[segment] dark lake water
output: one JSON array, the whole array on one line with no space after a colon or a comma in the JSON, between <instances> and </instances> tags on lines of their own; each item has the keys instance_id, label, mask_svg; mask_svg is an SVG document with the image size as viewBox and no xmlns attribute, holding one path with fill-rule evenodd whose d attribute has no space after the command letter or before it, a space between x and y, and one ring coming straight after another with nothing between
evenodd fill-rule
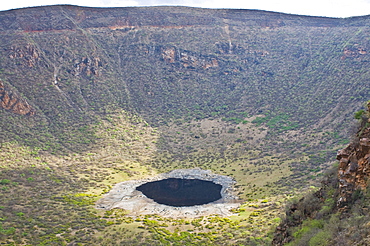
<instances>
[{"instance_id":1,"label":"dark lake water","mask_svg":"<svg viewBox=\"0 0 370 246\"><path fill-rule=\"evenodd\" d=\"M144 195L158 203L176 207L185 206L203 205L217 200L221 198L221 192L222 186L211 181L208 181L196 179L186 179L170 178L168 179L160 180L146 183L136 188L137 190L141 191Z\"/></svg>"}]
</instances>

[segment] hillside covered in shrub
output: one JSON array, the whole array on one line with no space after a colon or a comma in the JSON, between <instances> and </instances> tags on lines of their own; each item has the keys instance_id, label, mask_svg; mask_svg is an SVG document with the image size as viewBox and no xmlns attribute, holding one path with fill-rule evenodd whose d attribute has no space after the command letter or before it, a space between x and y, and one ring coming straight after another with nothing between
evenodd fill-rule
<instances>
[{"instance_id":1,"label":"hillside covered in shrub","mask_svg":"<svg viewBox=\"0 0 370 246\"><path fill-rule=\"evenodd\" d=\"M341 19L303 16L252 10L203 9L180 7L120 8L89 8L64 5L20 9L0 12L0 189L0 240L10 244L63 245L93 242L102 245L155 243L184 245L195 240L199 244L266 244L272 241L273 229L279 222L282 207L293 196L317 186L325 170L334 164L336 151L348 144L351 134L355 132L353 115L370 96L370 38L370 16ZM203 218L190 221L173 220L165 221L155 216L135 219L125 216L126 211L101 211L94 208L95 202L115 184L122 181L150 176L175 169L197 167L233 177L237 183L235 190L242 204L234 218Z\"/></svg>"}]
</instances>

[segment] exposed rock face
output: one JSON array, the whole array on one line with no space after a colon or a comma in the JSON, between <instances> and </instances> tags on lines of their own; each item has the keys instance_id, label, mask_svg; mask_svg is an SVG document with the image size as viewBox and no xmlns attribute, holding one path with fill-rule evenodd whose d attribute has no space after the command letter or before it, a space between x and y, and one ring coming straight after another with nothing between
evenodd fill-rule
<instances>
[{"instance_id":1,"label":"exposed rock face","mask_svg":"<svg viewBox=\"0 0 370 246\"><path fill-rule=\"evenodd\" d=\"M363 56L369 53L367 51L364 47L356 45L357 46L349 47L345 47L343 51L343 53L342 60L348 58L355 58L361 60L365 57Z\"/></svg>"},{"instance_id":2,"label":"exposed rock face","mask_svg":"<svg viewBox=\"0 0 370 246\"><path fill-rule=\"evenodd\" d=\"M101 66L102 68L102 63L99 57L93 57L91 58L87 57L83 57L83 58L75 60L74 66L73 70L68 71L75 76L81 76L79 75L87 76L89 77L93 75L95 76L99 76L101 72L100 71Z\"/></svg>"},{"instance_id":3,"label":"exposed rock face","mask_svg":"<svg viewBox=\"0 0 370 246\"><path fill-rule=\"evenodd\" d=\"M360 130L358 134L358 139L342 150L338 151L337 158L339 161L339 168L338 172L340 195L338 202L339 208L345 208L350 201L351 201L353 192L357 190L362 190L366 188L368 184L367 181L368 177L370 177L370 128L367 123ZM368 105L370 111L370 102Z\"/></svg>"},{"instance_id":4,"label":"exposed rock face","mask_svg":"<svg viewBox=\"0 0 370 246\"><path fill-rule=\"evenodd\" d=\"M120 208L130 211L129 215L135 216L149 214L158 214L165 217L169 217L178 218L185 217L189 218L194 217L206 216L215 214L223 216L229 216L233 214L229 210L239 207L238 197L233 194L233 186L235 182L232 178L222 175L213 174L210 170L192 169L178 169L155 177L142 180L138 180L128 181L116 184L108 194L97 202L97 208L106 209ZM148 182L166 179L169 178L192 179L197 179L209 181L222 185L221 195L221 199L204 205L200 205L183 207L175 207L159 204L148 198L141 192L135 189L139 186Z\"/></svg>"},{"instance_id":5,"label":"exposed rock face","mask_svg":"<svg viewBox=\"0 0 370 246\"><path fill-rule=\"evenodd\" d=\"M10 47L10 51L9 56L10 59L18 60L18 59L22 61L21 63L25 66L30 67L34 67L38 61L40 56L37 47L31 44L28 44L22 47L14 46Z\"/></svg>"},{"instance_id":6,"label":"exposed rock face","mask_svg":"<svg viewBox=\"0 0 370 246\"><path fill-rule=\"evenodd\" d=\"M205 69L212 67L218 67L218 64L217 59L213 58L202 58L191 55L185 52L181 52L180 55L180 61L183 67L188 68L188 67L193 68L201 67Z\"/></svg>"},{"instance_id":7,"label":"exposed rock face","mask_svg":"<svg viewBox=\"0 0 370 246\"><path fill-rule=\"evenodd\" d=\"M3 108L17 114L24 115L30 115L30 116L35 114L35 110L23 99L18 96L9 90L5 88L5 87L2 81L0 81L0 108Z\"/></svg>"},{"instance_id":8,"label":"exposed rock face","mask_svg":"<svg viewBox=\"0 0 370 246\"><path fill-rule=\"evenodd\" d=\"M174 63L176 59L176 51L174 47L169 47L171 48L162 48L162 56L163 60L169 63Z\"/></svg>"},{"instance_id":9,"label":"exposed rock face","mask_svg":"<svg viewBox=\"0 0 370 246\"><path fill-rule=\"evenodd\" d=\"M178 50L174 47L161 47L161 55L163 60L168 63L179 63L182 67L187 68L201 68L206 69L219 66L218 60L216 58L212 57L202 57L196 54L191 54L191 52Z\"/></svg>"}]
</instances>

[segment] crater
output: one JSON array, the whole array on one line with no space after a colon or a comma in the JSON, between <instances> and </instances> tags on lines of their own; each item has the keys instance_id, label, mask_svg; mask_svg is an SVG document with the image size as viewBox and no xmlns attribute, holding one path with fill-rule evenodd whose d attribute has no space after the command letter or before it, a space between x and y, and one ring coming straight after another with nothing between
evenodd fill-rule
<instances>
[{"instance_id":1,"label":"crater","mask_svg":"<svg viewBox=\"0 0 370 246\"><path fill-rule=\"evenodd\" d=\"M213 215L228 216L232 215L232 210L240 206L240 200L235 194L234 185L236 182L230 177L223 175L214 174L209 170L196 169L178 169L152 177L146 179L125 181L117 184L102 198L96 203L96 208L108 210L118 208L126 210L129 216L136 216L150 214L157 214L164 217L181 218L190 218Z\"/></svg>"},{"instance_id":2,"label":"crater","mask_svg":"<svg viewBox=\"0 0 370 246\"><path fill-rule=\"evenodd\" d=\"M142 192L144 195L158 203L176 207L187 206L201 205L216 201L221 198L221 193L222 185L217 184L213 183L215 182L196 179L188 179L171 178L167 179L145 183L136 188L137 190Z\"/></svg>"}]
</instances>

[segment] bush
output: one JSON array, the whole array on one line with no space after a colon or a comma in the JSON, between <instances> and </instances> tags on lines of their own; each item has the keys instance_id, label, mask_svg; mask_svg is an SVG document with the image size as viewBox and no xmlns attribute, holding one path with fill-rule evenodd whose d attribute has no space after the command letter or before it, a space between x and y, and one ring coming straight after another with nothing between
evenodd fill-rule
<instances>
[{"instance_id":1,"label":"bush","mask_svg":"<svg viewBox=\"0 0 370 246\"><path fill-rule=\"evenodd\" d=\"M322 246L327 245L330 238L330 234L327 232L323 230L321 231L320 231L314 236L309 240L309 246Z\"/></svg>"},{"instance_id":2,"label":"bush","mask_svg":"<svg viewBox=\"0 0 370 246\"><path fill-rule=\"evenodd\" d=\"M7 179L4 179L0 180L0 182L1 185L9 184L10 182L11 181Z\"/></svg>"},{"instance_id":3,"label":"bush","mask_svg":"<svg viewBox=\"0 0 370 246\"><path fill-rule=\"evenodd\" d=\"M354 118L360 120L362 119L362 117L365 113L365 111L364 110L360 110L358 111L354 114Z\"/></svg>"}]
</instances>

